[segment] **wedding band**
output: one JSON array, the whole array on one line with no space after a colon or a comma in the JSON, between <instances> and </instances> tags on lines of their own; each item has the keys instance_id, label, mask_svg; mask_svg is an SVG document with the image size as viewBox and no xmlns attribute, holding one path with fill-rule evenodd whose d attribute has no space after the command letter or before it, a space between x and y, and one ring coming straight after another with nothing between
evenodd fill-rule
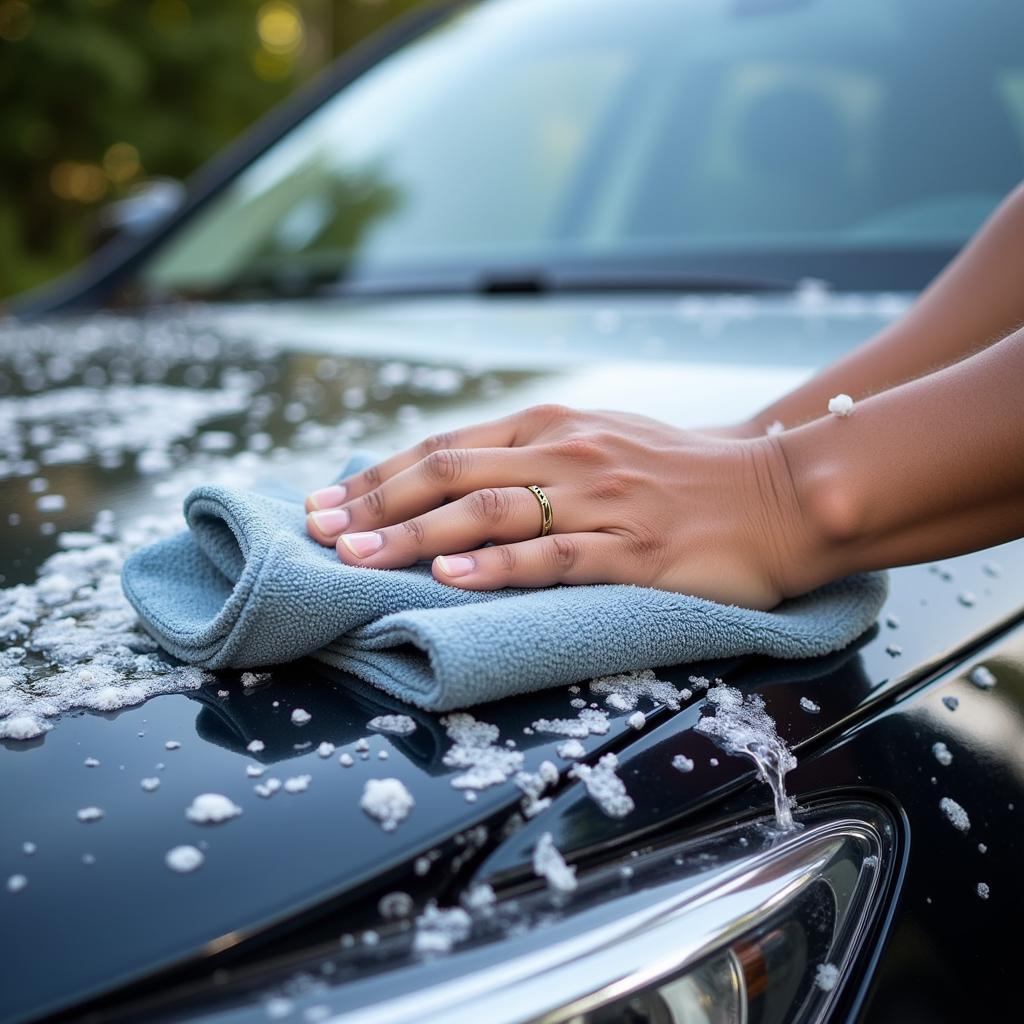
<instances>
[{"instance_id":1,"label":"wedding band","mask_svg":"<svg viewBox=\"0 0 1024 1024\"><path fill-rule=\"evenodd\" d=\"M540 537L547 536L550 532L552 527L553 515L551 503L543 490L538 485L527 485L527 489L534 495L539 503L542 515L542 523Z\"/></svg>"}]
</instances>

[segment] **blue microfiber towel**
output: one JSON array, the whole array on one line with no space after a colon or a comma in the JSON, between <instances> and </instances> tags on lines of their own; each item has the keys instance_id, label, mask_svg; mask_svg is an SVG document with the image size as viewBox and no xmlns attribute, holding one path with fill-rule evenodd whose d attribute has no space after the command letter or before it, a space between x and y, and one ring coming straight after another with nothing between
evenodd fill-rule
<instances>
[{"instance_id":1,"label":"blue microfiber towel","mask_svg":"<svg viewBox=\"0 0 1024 1024\"><path fill-rule=\"evenodd\" d=\"M359 676L396 697L432 711L443 711L616 672L758 653L783 658L810 658L843 648L873 623L888 590L885 574L865 574L838 581L765 613L644 587L617 585L574 586L478 593L448 587L433 580L427 564L399 570L350 567L306 535L302 501L212 486L194 488L184 503L188 531L134 552L123 568L123 589L150 633L175 658L209 668L250 668L287 662L308 655Z\"/></svg>"}]
</instances>

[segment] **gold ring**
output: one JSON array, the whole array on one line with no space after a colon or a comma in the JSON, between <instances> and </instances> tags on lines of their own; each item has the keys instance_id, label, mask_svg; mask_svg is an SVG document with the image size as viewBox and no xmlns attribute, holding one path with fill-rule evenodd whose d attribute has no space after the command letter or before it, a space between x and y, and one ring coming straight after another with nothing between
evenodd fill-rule
<instances>
[{"instance_id":1,"label":"gold ring","mask_svg":"<svg viewBox=\"0 0 1024 1024\"><path fill-rule=\"evenodd\" d=\"M527 485L527 489L535 496L540 506L542 515L542 523L540 537L547 536L550 532L552 527L553 517L552 507L550 502L544 491L538 485Z\"/></svg>"}]
</instances>

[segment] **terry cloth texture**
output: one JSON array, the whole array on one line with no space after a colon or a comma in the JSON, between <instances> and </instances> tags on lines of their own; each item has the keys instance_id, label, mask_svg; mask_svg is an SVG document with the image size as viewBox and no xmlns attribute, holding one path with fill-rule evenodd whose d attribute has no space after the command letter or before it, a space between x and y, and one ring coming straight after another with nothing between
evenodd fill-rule
<instances>
[{"instance_id":1,"label":"terry cloth texture","mask_svg":"<svg viewBox=\"0 0 1024 1024\"><path fill-rule=\"evenodd\" d=\"M306 535L302 501L204 485L193 490L184 502L188 531L132 553L123 567L123 589L150 633L172 656L208 668L249 668L287 662L308 655L356 675L396 697L432 711L443 711L616 672L751 654L788 658L813 658L842 648L873 624L888 589L885 574L865 574L838 581L766 613L638 586L600 585L476 593L445 586L433 580L428 565L388 570L348 566Z\"/></svg>"}]
</instances>

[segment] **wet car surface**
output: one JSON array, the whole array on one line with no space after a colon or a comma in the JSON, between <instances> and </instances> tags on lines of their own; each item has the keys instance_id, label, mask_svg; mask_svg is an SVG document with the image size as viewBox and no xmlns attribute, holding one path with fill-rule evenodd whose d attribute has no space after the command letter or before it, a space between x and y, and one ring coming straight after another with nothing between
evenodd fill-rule
<instances>
[{"instance_id":1,"label":"wet car surface","mask_svg":"<svg viewBox=\"0 0 1024 1024\"><path fill-rule=\"evenodd\" d=\"M695 729L707 702L690 678L716 679L763 698L780 735L798 756L799 799L823 786L805 761L890 721L911 682L927 678L1020 616L1024 544L895 572L879 625L845 652L801 664L750 658L657 672L689 696L676 711L643 697L633 703L647 718L639 733L603 695L561 688L471 709L522 755L503 783L478 790L455 788L447 719L401 705L360 682L308 661L253 674L217 673L183 694L172 692L113 711L66 712L36 739L5 741L3 875L29 879L4 910L6 1017L21 1020L87 1000L166 967L204 976L334 937L397 927L380 914L377 899L394 890L449 902L475 878L501 891L530 883L532 850L545 831L569 860L584 866L634 851L667 832L728 819L732 805L770 812L771 798L747 759L728 755ZM102 594L117 578L114 558L79 588L41 590L35 573L61 574L60 560L112 543L120 551L153 534L135 529L148 519L175 529L181 495L199 481L302 490L323 481L353 448L386 452L456 417L464 421L544 399L639 408L682 423L740 415L901 309L901 296L824 297L813 289L792 296L756 300L657 298L550 302L543 313L516 300L473 301L441 320L432 306L357 310L348 329L326 338L314 314L303 331L303 308L186 310L181 317L99 318L8 328L4 382L10 524L4 533L6 586L24 583L55 603L27 624L24 693L90 661L41 634L43 651L33 651L33 634L67 615L91 588ZM945 787L922 779L954 771L935 762L933 741L949 742L958 776L986 772L993 806L985 809L985 832L1002 836L999 860L968 850L977 872L935 889L928 899L958 901L984 875L1002 900L1011 898L997 868L1010 855L1020 781L1012 767L1013 747L982 738L1003 716L1010 732L1021 723L1012 688L1020 667L1013 653L1008 662L987 660L1000 684L989 692L961 681L954 710L936 701L907 719L917 738L901 756L849 761L828 786L859 793L884 789L888 774L925 786L939 837L959 841L937 803L948 787L978 822L977 785ZM614 750L634 811L611 818L567 772L574 760L557 754L566 736L535 731L539 719L576 718L581 699L608 713L608 732L582 736L587 764ZM367 778L400 778L416 801L409 818L387 833L359 807ZM551 806L507 835L524 798L515 771L535 773L546 759L560 768ZM187 821L185 809L200 792L223 793L243 810L237 820L206 826ZM140 387L151 427L108 400L107 389ZM165 864L166 852L188 842L204 853L201 869L180 875ZM404 736L373 731L370 719L395 712L412 716L416 730ZM260 796L254 787L306 777L299 791ZM515 331L520 345L461 343ZM431 363L410 358L409 337L440 357ZM94 395L59 416L61 392ZM597 326L611 342L603 352L583 336ZM754 345L767 365L742 370ZM191 421L180 415L184 396L198 400ZM709 397L709 381L727 376L731 386ZM107 669L110 655L100 644L91 663ZM87 806L102 809L98 821L76 820ZM689 773L672 768L678 753L694 762ZM530 321L553 326L542 336L523 328ZM311 713L307 725L292 722L295 707ZM772 346L771 333L803 342ZM64 496L60 509L41 495ZM158 685L176 686L174 671Z\"/></svg>"},{"instance_id":2,"label":"wet car surface","mask_svg":"<svg viewBox=\"0 0 1024 1024\"><path fill-rule=\"evenodd\" d=\"M0 339L0 1021L345 1021L756 1024L1014 1019L1019 882L1024 788L1024 542L890 573L890 594L875 626L842 652L802 663L743 658L543 691L441 717L399 704L356 679L307 660L250 672L206 672L172 663L142 630L120 590L120 566L130 550L182 527L181 502L194 485L213 483L297 496L330 481L353 451L389 454L434 433L541 402L633 410L685 427L739 421L893 322L1020 176L1018 12L1005 5L890 2L598 3L492 0L431 14L381 51L363 52L198 177L183 208L147 234L117 239L74 276L18 304ZM367 781L397 779L413 801L391 830L363 809ZM732 715L744 742L717 743L705 724ZM370 725L386 715L408 716L399 733ZM935 131L936 96L945 96L943 131ZM656 132L640 109L668 118Z\"/></svg>"}]
</instances>

